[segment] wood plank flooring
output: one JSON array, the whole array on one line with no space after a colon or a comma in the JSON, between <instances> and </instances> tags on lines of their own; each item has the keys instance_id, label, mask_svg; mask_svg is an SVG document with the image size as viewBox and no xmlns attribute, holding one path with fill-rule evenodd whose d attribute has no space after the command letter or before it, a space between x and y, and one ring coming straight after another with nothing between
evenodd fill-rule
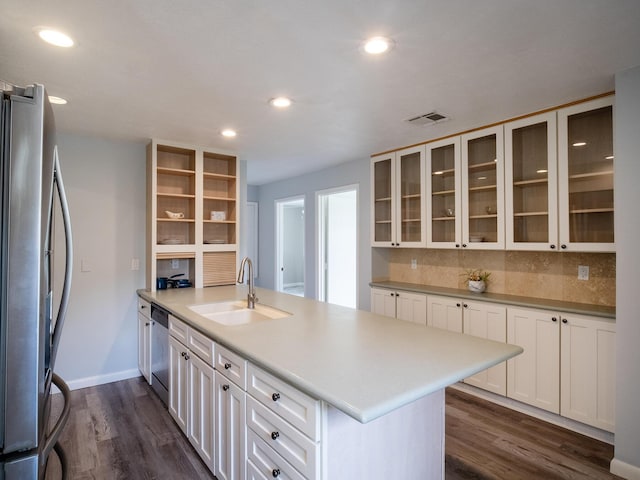
<instances>
[{"instance_id":1,"label":"wood plank flooring","mask_svg":"<svg viewBox=\"0 0 640 480\"><path fill-rule=\"evenodd\" d=\"M547 480L566 479L615 479L620 478L609 473L609 464L613 456L613 446L453 389L448 388L446 398L446 480L497 479L519 480L542 479Z\"/></svg>"},{"instance_id":2,"label":"wood plank flooring","mask_svg":"<svg viewBox=\"0 0 640 480\"><path fill-rule=\"evenodd\" d=\"M69 480L215 479L173 421L165 407L141 377L72 392L72 407L70 419L61 437L61 442L68 459ZM603 443L449 388L446 397L446 480L618 479L607 472L613 454L613 446ZM45 480L60 479L60 469L56 457L52 455ZM58 395L53 399L53 418L61 409L62 398Z\"/></svg>"}]
</instances>

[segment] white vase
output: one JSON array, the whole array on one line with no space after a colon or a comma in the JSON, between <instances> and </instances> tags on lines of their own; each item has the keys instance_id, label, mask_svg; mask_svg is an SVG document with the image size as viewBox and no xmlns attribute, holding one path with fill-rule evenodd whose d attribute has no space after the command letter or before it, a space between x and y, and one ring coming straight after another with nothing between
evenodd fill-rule
<instances>
[{"instance_id":1,"label":"white vase","mask_svg":"<svg viewBox=\"0 0 640 480\"><path fill-rule=\"evenodd\" d=\"M476 280L478 281L469 280L468 283L468 287L471 292L480 293L484 292L486 288L486 283L482 280Z\"/></svg>"}]
</instances>

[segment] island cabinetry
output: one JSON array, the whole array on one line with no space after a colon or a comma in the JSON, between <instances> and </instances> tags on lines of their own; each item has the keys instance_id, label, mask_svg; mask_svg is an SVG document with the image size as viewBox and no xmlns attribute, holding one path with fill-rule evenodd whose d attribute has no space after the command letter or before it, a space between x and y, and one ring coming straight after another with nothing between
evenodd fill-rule
<instances>
[{"instance_id":1,"label":"island cabinetry","mask_svg":"<svg viewBox=\"0 0 640 480\"><path fill-rule=\"evenodd\" d=\"M504 228L504 159L503 126L499 125L470 133L461 136L462 170L461 180L462 184L462 247L472 249L503 249L505 245Z\"/></svg>"},{"instance_id":2,"label":"island cabinetry","mask_svg":"<svg viewBox=\"0 0 640 480\"><path fill-rule=\"evenodd\" d=\"M248 463L253 464L251 468L258 469L265 477L282 475L286 471L289 478L297 478L291 467L304 478L312 479L321 478L321 405L319 401L312 398L250 363L248 371L247 406L246 420L249 431L248 450Z\"/></svg>"},{"instance_id":3,"label":"island cabinetry","mask_svg":"<svg viewBox=\"0 0 640 480\"><path fill-rule=\"evenodd\" d=\"M214 357L214 342L170 315L169 320L169 412L210 470L214 472L214 445L215 377L212 361Z\"/></svg>"},{"instance_id":4,"label":"island cabinetry","mask_svg":"<svg viewBox=\"0 0 640 480\"><path fill-rule=\"evenodd\" d=\"M512 250L558 250L558 228L556 130L556 112L551 112L529 117L505 124L505 157L506 219L506 248Z\"/></svg>"},{"instance_id":5,"label":"island cabinetry","mask_svg":"<svg viewBox=\"0 0 640 480\"><path fill-rule=\"evenodd\" d=\"M415 293L376 288L371 288L371 300L372 312L378 314L416 323L426 325L427 319L427 295Z\"/></svg>"},{"instance_id":6,"label":"island cabinetry","mask_svg":"<svg viewBox=\"0 0 640 480\"><path fill-rule=\"evenodd\" d=\"M138 364L139 370L150 385L152 380L151 373L151 362L152 334L153 322L150 317L150 303L140 298L138 300Z\"/></svg>"},{"instance_id":7,"label":"island cabinetry","mask_svg":"<svg viewBox=\"0 0 640 480\"><path fill-rule=\"evenodd\" d=\"M181 274L196 287L230 284L235 283L236 259L239 220L238 195L239 189L238 162L236 157L225 153L211 152L202 148L162 141L152 140L147 149L147 290L156 290L156 278Z\"/></svg>"},{"instance_id":8,"label":"island cabinetry","mask_svg":"<svg viewBox=\"0 0 640 480\"><path fill-rule=\"evenodd\" d=\"M215 389L216 393L215 444L216 442L215 476L220 480L245 479L246 453L246 381L247 361L229 350L220 345L216 345L215 357L216 377Z\"/></svg>"},{"instance_id":9,"label":"island cabinetry","mask_svg":"<svg viewBox=\"0 0 640 480\"><path fill-rule=\"evenodd\" d=\"M597 318L574 315L563 315L561 322L561 376L560 409L561 415L611 432L615 431L615 323Z\"/></svg>"},{"instance_id":10,"label":"island cabinetry","mask_svg":"<svg viewBox=\"0 0 640 480\"><path fill-rule=\"evenodd\" d=\"M558 110L559 193L559 228L561 248L570 251L597 251L602 252L615 251L614 230L614 190L613 111L613 96L609 96L571 106Z\"/></svg>"},{"instance_id":11,"label":"island cabinetry","mask_svg":"<svg viewBox=\"0 0 640 480\"><path fill-rule=\"evenodd\" d=\"M428 201L427 212L427 248L460 248L462 244L462 208L460 136L426 144L426 197Z\"/></svg>"},{"instance_id":12,"label":"island cabinetry","mask_svg":"<svg viewBox=\"0 0 640 480\"><path fill-rule=\"evenodd\" d=\"M524 352L520 355L507 361L507 396L511 398L557 414L560 412L560 314L545 310L514 308L509 307L507 311L507 343L523 346Z\"/></svg>"},{"instance_id":13,"label":"island cabinetry","mask_svg":"<svg viewBox=\"0 0 640 480\"><path fill-rule=\"evenodd\" d=\"M424 170L424 147L414 147L378 156L372 159L371 177L372 205L372 217L371 232L372 246L401 247L415 248L425 246L426 229L424 201L425 197Z\"/></svg>"}]
</instances>

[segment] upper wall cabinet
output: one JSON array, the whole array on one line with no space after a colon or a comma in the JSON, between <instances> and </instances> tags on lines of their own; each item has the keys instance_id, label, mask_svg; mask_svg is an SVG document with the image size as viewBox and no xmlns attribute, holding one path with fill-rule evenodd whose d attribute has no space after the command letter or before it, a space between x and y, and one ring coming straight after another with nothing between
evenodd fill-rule
<instances>
[{"instance_id":1,"label":"upper wall cabinet","mask_svg":"<svg viewBox=\"0 0 640 480\"><path fill-rule=\"evenodd\" d=\"M557 180L556 135L556 112L551 112L507 123L504 127L505 143L505 172L506 248L512 250L553 250L558 248Z\"/></svg>"},{"instance_id":2,"label":"upper wall cabinet","mask_svg":"<svg viewBox=\"0 0 640 480\"><path fill-rule=\"evenodd\" d=\"M560 249L570 251L596 251L600 252L615 251L614 234L614 197L613 186L614 164L613 139L613 95L558 110L559 193L559 221Z\"/></svg>"},{"instance_id":3,"label":"upper wall cabinet","mask_svg":"<svg viewBox=\"0 0 640 480\"><path fill-rule=\"evenodd\" d=\"M420 146L388 154L377 156L372 159L371 178L372 204L372 214L371 237L373 246L398 247L420 247L425 246L425 217L424 200L425 196L424 175L424 147Z\"/></svg>"},{"instance_id":4,"label":"upper wall cabinet","mask_svg":"<svg viewBox=\"0 0 640 480\"><path fill-rule=\"evenodd\" d=\"M188 279L193 286L200 287L235 283L236 261L239 222L237 201L239 189L238 166L237 158L232 155L208 151L201 148L153 140L147 147L147 288L152 291L156 289L156 278L177 275L182 279Z\"/></svg>"},{"instance_id":5,"label":"upper wall cabinet","mask_svg":"<svg viewBox=\"0 0 640 480\"><path fill-rule=\"evenodd\" d=\"M427 218L427 248L459 248L462 243L462 220L461 171L460 138L454 137L431 143L426 145L426 170L427 206L426 210Z\"/></svg>"},{"instance_id":6,"label":"upper wall cabinet","mask_svg":"<svg viewBox=\"0 0 640 480\"><path fill-rule=\"evenodd\" d=\"M499 125L465 134L461 136L462 158L462 247L473 249L503 249L505 244L504 229L504 159L503 126Z\"/></svg>"}]
</instances>

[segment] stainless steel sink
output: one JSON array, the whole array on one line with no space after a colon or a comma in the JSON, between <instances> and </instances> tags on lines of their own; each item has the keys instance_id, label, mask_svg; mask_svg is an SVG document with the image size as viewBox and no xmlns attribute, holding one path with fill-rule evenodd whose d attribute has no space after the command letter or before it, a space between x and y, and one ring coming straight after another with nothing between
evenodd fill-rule
<instances>
[{"instance_id":1,"label":"stainless steel sink","mask_svg":"<svg viewBox=\"0 0 640 480\"><path fill-rule=\"evenodd\" d=\"M189 306L188 308L194 312L208 319L225 326L235 326L265 320L283 318L292 314L266 305L256 304L254 309L248 309L246 301L229 301L206 304Z\"/></svg>"}]
</instances>

